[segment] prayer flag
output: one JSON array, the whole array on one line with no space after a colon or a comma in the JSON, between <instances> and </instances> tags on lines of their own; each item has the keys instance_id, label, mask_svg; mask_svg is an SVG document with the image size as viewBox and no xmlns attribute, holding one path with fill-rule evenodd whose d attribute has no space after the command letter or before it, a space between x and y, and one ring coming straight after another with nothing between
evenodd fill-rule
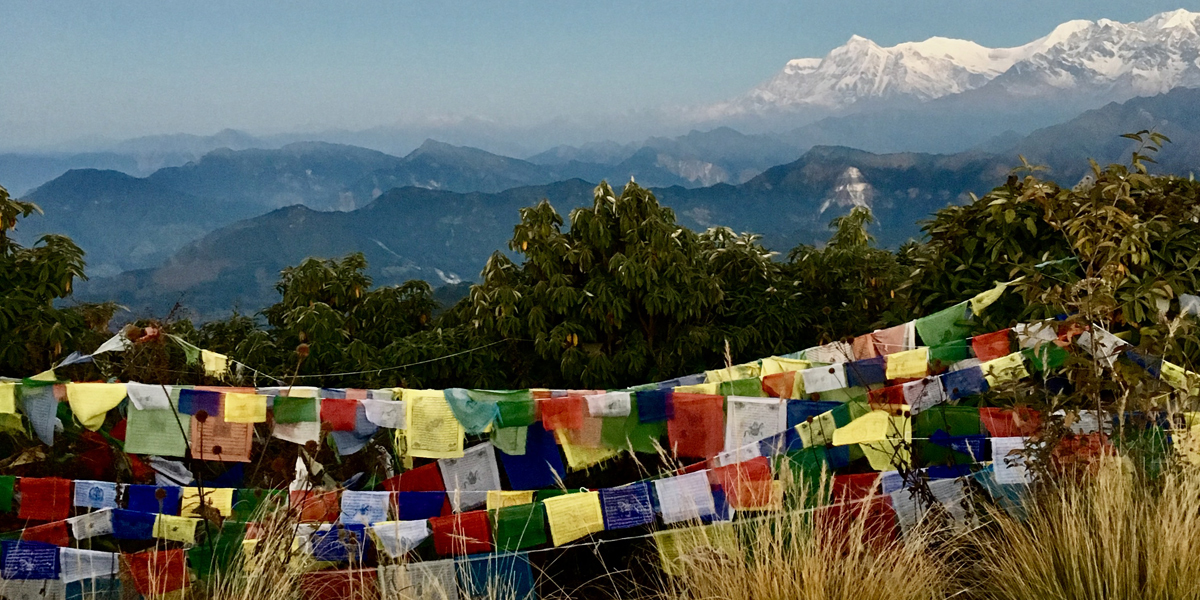
<instances>
[{"instance_id":1,"label":"prayer flag","mask_svg":"<svg viewBox=\"0 0 1200 600\"><path fill-rule=\"evenodd\" d=\"M158 515L154 513L144 513L122 509L116 509L112 511L113 537L119 540L146 540L153 539L155 521Z\"/></svg>"},{"instance_id":2,"label":"prayer flag","mask_svg":"<svg viewBox=\"0 0 1200 600\"><path fill-rule=\"evenodd\" d=\"M849 387L842 364L838 363L807 369L801 372L804 384L805 393L815 394Z\"/></svg>"},{"instance_id":3,"label":"prayer flag","mask_svg":"<svg viewBox=\"0 0 1200 600\"><path fill-rule=\"evenodd\" d=\"M133 382L125 383L128 397L134 407L139 410L174 410L170 398L172 386L153 384L145 384Z\"/></svg>"},{"instance_id":4,"label":"prayer flag","mask_svg":"<svg viewBox=\"0 0 1200 600\"><path fill-rule=\"evenodd\" d=\"M221 392L193 389L179 389L178 410L181 414L196 415L203 411L207 416L220 415L221 407Z\"/></svg>"},{"instance_id":5,"label":"prayer flag","mask_svg":"<svg viewBox=\"0 0 1200 600\"><path fill-rule=\"evenodd\" d=\"M70 540L69 529L67 521L56 521L23 529L21 533L21 539L27 541L41 542L50 544L61 547L69 546Z\"/></svg>"},{"instance_id":6,"label":"prayer flag","mask_svg":"<svg viewBox=\"0 0 1200 600\"><path fill-rule=\"evenodd\" d=\"M202 495L200 488L190 487L183 487L182 492L180 516L205 518L201 510L201 505L214 509L223 517L229 517L232 513L233 495L235 490L231 488L205 488Z\"/></svg>"},{"instance_id":7,"label":"prayer flag","mask_svg":"<svg viewBox=\"0 0 1200 600\"><path fill-rule=\"evenodd\" d=\"M61 548L59 552L61 573L61 579L67 583L88 579L117 576L119 570L119 554L114 552L107 552L69 548Z\"/></svg>"},{"instance_id":8,"label":"prayer flag","mask_svg":"<svg viewBox=\"0 0 1200 600\"><path fill-rule=\"evenodd\" d=\"M21 519L48 521L54 521L63 520L69 517L72 504L72 480L57 478L36 478L22 477L19 482L19 489L21 493L21 499L18 515Z\"/></svg>"},{"instance_id":9,"label":"prayer flag","mask_svg":"<svg viewBox=\"0 0 1200 600\"><path fill-rule=\"evenodd\" d=\"M145 597L158 596L187 587L188 575L184 551L180 549L149 551L122 556L134 581L136 590Z\"/></svg>"},{"instance_id":10,"label":"prayer flag","mask_svg":"<svg viewBox=\"0 0 1200 600\"><path fill-rule=\"evenodd\" d=\"M0 571L4 580L53 580L59 578L59 548L53 545L40 542L29 541L3 540L0 544L2 550L3 562Z\"/></svg>"},{"instance_id":11,"label":"prayer flag","mask_svg":"<svg viewBox=\"0 0 1200 600\"><path fill-rule=\"evenodd\" d=\"M252 423L232 423L225 420L223 416L210 414L204 417L198 415L193 417L191 423L191 455L195 459L228 462L250 462L254 427Z\"/></svg>"},{"instance_id":12,"label":"prayer flag","mask_svg":"<svg viewBox=\"0 0 1200 600\"><path fill-rule=\"evenodd\" d=\"M357 491L347 490L341 493L341 511L340 520L344 523L352 523L368 525L387 520L391 496L390 492Z\"/></svg>"},{"instance_id":13,"label":"prayer flag","mask_svg":"<svg viewBox=\"0 0 1200 600\"><path fill-rule=\"evenodd\" d=\"M372 530L380 546L390 558L396 559L414 550L426 539L431 535L427 519L407 521L392 521L378 522L372 525Z\"/></svg>"},{"instance_id":14,"label":"prayer flag","mask_svg":"<svg viewBox=\"0 0 1200 600\"><path fill-rule=\"evenodd\" d=\"M675 393L672 399L675 415L668 422L669 443L676 456L683 458L709 458L721 452L724 447L724 397L713 395Z\"/></svg>"},{"instance_id":15,"label":"prayer flag","mask_svg":"<svg viewBox=\"0 0 1200 600\"><path fill-rule=\"evenodd\" d=\"M181 457L187 455L189 444L188 437L192 428L188 416L169 409L167 410L129 410L126 425L125 451L130 454Z\"/></svg>"},{"instance_id":16,"label":"prayer flag","mask_svg":"<svg viewBox=\"0 0 1200 600\"><path fill-rule=\"evenodd\" d=\"M454 556L492 551L491 527L487 511L474 511L433 518L429 520L434 539L435 551L441 556Z\"/></svg>"},{"instance_id":17,"label":"prayer flag","mask_svg":"<svg viewBox=\"0 0 1200 600\"><path fill-rule=\"evenodd\" d=\"M318 421L318 408L319 398L275 396L272 409L275 422L286 424Z\"/></svg>"},{"instance_id":18,"label":"prayer flag","mask_svg":"<svg viewBox=\"0 0 1200 600\"><path fill-rule=\"evenodd\" d=\"M454 458L463 456L464 430L455 417L441 390L412 390L404 389L403 396L408 413L406 419L408 427L406 434L410 456L418 458Z\"/></svg>"},{"instance_id":19,"label":"prayer flag","mask_svg":"<svg viewBox=\"0 0 1200 600\"><path fill-rule=\"evenodd\" d=\"M542 502L503 507L489 512L493 520L493 531L497 551L514 551L546 543L547 539L545 530L546 512L545 506Z\"/></svg>"},{"instance_id":20,"label":"prayer flag","mask_svg":"<svg viewBox=\"0 0 1200 600\"><path fill-rule=\"evenodd\" d=\"M707 474L704 470L698 472L661 479L654 481L655 491L664 523L668 524L688 520L693 520L715 515L716 509Z\"/></svg>"},{"instance_id":21,"label":"prayer flag","mask_svg":"<svg viewBox=\"0 0 1200 600\"><path fill-rule=\"evenodd\" d=\"M438 464L446 491L452 506L456 512L473 509L485 504L488 490L499 490L501 486L494 448L491 443L484 443L467 449L461 458L447 458L439 459Z\"/></svg>"},{"instance_id":22,"label":"prayer flag","mask_svg":"<svg viewBox=\"0 0 1200 600\"><path fill-rule=\"evenodd\" d=\"M92 508L117 508L117 484L112 482L84 480L75 480L74 485L74 505L79 507Z\"/></svg>"},{"instance_id":23,"label":"prayer flag","mask_svg":"<svg viewBox=\"0 0 1200 600\"><path fill-rule=\"evenodd\" d=\"M321 402L321 421L330 425L331 431L354 431L359 402L355 400L324 398Z\"/></svg>"},{"instance_id":24,"label":"prayer flag","mask_svg":"<svg viewBox=\"0 0 1200 600\"><path fill-rule=\"evenodd\" d=\"M535 600L534 581L531 566L525 553L504 553L460 557L458 561L460 575L467 595L473 598L502 598L508 600ZM430 596L430 598L440 598L440 596Z\"/></svg>"},{"instance_id":25,"label":"prayer flag","mask_svg":"<svg viewBox=\"0 0 1200 600\"><path fill-rule=\"evenodd\" d=\"M925 347L896 353L887 356L886 378L890 380L907 379L915 379L925 377L928 372L928 351Z\"/></svg>"},{"instance_id":26,"label":"prayer flag","mask_svg":"<svg viewBox=\"0 0 1200 600\"><path fill-rule=\"evenodd\" d=\"M73 537L78 540L82 540L104 535L112 535L114 531L113 522L113 509L104 509L97 511L83 514L67 520L71 528Z\"/></svg>"},{"instance_id":27,"label":"prayer flag","mask_svg":"<svg viewBox=\"0 0 1200 600\"><path fill-rule=\"evenodd\" d=\"M397 598L401 600L459 600L460 596L456 576L454 559L426 561L403 564L379 566L380 591L385 599Z\"/></svg>"},{"instance_id":28,"label":"prayer flag","mask_svg":"<svg viewBox=\"0 0 1200 600\"><path fill-rule=\"evenodd\" d=\"M544 501L547 518L551 532L553 544L559 546L581 538L604 530L604 521L598 492L583 492L575 494L570 494L548 499Z\"/></svg>"},{"instance_id":29,"label":"prayer flag","mask_svg":"<svg viewBox=\"0 0 1200 600\"><path fill-rule=\"evenodd\" d=\"M982 363L1011 354L1011 328L975 336L971 340L972 352Z\"/></svg>"},{"instance_id":30,"label":"prayer flag","mask_svg":"<svg viewBox=\"0 0 1200 600\"><path fill-rule=\"evenodd\" d=\"M888 379L889 363L893 360L889 357L881 357L869 358L847 362L843 366L845 373L846 387L865 387L876 384L882 384Z\"/></svg>"},{"instance_id":31,"label":"prayer flag","mask_svg":"<svg viewBox=\"0 0 1200 600\"><path fill-rule=\"evenodd\" d=\"M108 410L116 407L126 396L126 388L124 384L118 383L67 383L66 390L69 404L76 417L84 427L92 431L98 430L103 423Z\"/></svg>"},{"instance_id":32,"label":"prayer flag","mask_svg":"<svg viewBox=\"0 0 1200 600\"><path fill-rule=\"evenodd\" d=\"M189 544L194 544L196 540L196 527L201 519L161 514L157 514L153 527L153 536L158 539L173 541Z\"/></svg>"},{"instance_id":33,"label":"prayer flag","mask_svg":"<svg viewBox=\"0 0 1200 600\"><path fill-rule=\"evenodd\" d=\"M927 316L915 320L915 329L926 346L937 346L956 340L965 339L970 331L968 323L968 302L965 301Z\"/></svg>"},{"instance_id":34,"label":"prayer flag","mask_svg":"<svg viewBox=\"0 0 1200 600\"><path fill-rule=\"evenodd\" d=\"M654 509L652 500L650 496L650 482L639 482L615 488L606 488L599 491L601 504L603 511L605 529L615 529L635 527L652 523L654 519Z\"/></svg>"},{"instance_id":35,"label":"prayer flag","mask_svg":"<svg viewBox=\"0 0 1200 600\"><path fill-rule=\"evenodd\" d=\"M513 491L491 490L487 492L486 501L486 509L491 510L531 503L534 501L534 491Z\"/></svg>"},{"instance_id":36,"label":"prayer flag","mask_svg":"<svg viewBox=\"0 0 1200 600\"><path fill-rule=\"evenodd\" d=\"M339 523L322 528L311 535L309 541L313 558L318 561L327 562L345 562L362 563L369 545L369 539L366 533L366 525L354 523Z\"/></svg>"},{"instance_id":37,"label":"prayer flag","mask_svg":"<svg viewBox=\"0 0 1200 600\"><path fill-rule=\"evenodd\" d=\"M266 421L267 413L267 401L266 396L246 393L227 393L224 398L224 420L229 423L260 423Z\"/></svg>"},{"instance_id":38,"label":"prayer flag","mask_svg":"<svg viewBox=\"0 0 1200 600\"><path fill-rule=\"evenodd\" d=\"M182 488L173 486L135 485L128 485L126 489L127 506L131 510L143 512L153 512L176 515L180 512L182 493Z\"/></svg>"},{"instance_id":39,"label":"prayer flag","mask_svg":"<svg viewBox=\"0 0 1200 600\"><path fill-rule=\"evenodd\" d=\"M299 512L299 520L303 522L333 522L337 520L340 514L340 499L338 491L300 490L290 491L290 501L293 511Z\"/></svg>"},{"instance_id":40,"label":"prayer flag","mask_svg":"<svg viewBox=\"0 0 1200 600\"><path fill-rule=\"evenodd\" d=\"M525 455L515 456L500 451L499 455L512 490L533 490L551 487L566 477L566 471L556 443L553 434L543 429L539 423L533 423L528 429Z\"/></svg>"}]
</instances>

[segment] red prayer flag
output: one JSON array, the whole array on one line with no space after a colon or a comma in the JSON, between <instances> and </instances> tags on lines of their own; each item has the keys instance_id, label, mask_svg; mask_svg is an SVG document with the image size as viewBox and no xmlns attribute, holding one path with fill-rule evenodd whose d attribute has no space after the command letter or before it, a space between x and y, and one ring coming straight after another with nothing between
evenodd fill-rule
<instances>
[{"instance_id":1,"label":"red prayer flag","mask_svg":"<svg viewBox=\"0 0 1200 600\"><path fill-rule=\"evenodd\" d=\"M25 541L34 541L48 543L56 546L65 547L69 545L70 541L68 525L68 521L57 521L24 529L20 538Z\"/></svg>"},{"instance_id":2,"label":"red prayer flag","mask_svg":"<svg viewBox=\"0 0 1200 600\"><path fill-rule=\"evenodd\" d=\"M189 580L183 548L174 550L152 551L121 555L127 566L134 581L136 590L144 596L157 596L184 588Z\"/></svg>"},{"instance_id":3,"label":"red prayer flag","mask_svg":"<svg viewBox=\"0 0 1200 600\"><path fill-rule=\"evenodd\" d=\"M490 519L486 510L480 510L433 518L429 522L434 539L435 551L441 556L451 556L491 552L492 548Z\"/></svg>"},{"instance_id":4,"label":"red prayer flag","mask_svg":"<svg viewBox=\"0 0 1200 600\"><path fill-rule=\"evenodd\" d=\"M56 478L21 478L18 485L21 493L21 501L17 517L24 519L48 521L57 521L67 519L70 515L72 504L72 480Z\"/></svg>"},{"instance_id":5,"label":"red prayer flag","mask_svg":"<svg viewBox=\"0 0 1200 600\"><path fill-rule=\"evenodd\" d=\"M300 520L306 522L335 522L340 515L340 495L338 491L295 490L290 492L290 501L293 511L298 511Z\"/></svg>"},{"instance_id":6,"label":"red prayer flag","mask_svg":"<svg viewBox=\"0 0 1200 600\"><path fill-rule=\"evenodd\" d=\"M538 401L541 413L543 428L548 431L560 429L575 430L581 429L584 425L585 407L586 400L582 397L576 396L565 396L554 398L550 398Z\"/></svg>"},{"instance_id":7,"label":"red prayer flag","mask_svg":"<svg viewBox=\"0 0 1200 600\"><path fill-rule=\"evenodd\" d=\"M773 485L769 460L765 457L757 457L743 462L715 468L709 471L709 480L711 485L719 487L725 492L726 500L730 507L741 510L770 507Z\"/></svg>"},{"instance_id":8,"label":"red prayer flag","mask_svg":"<svg viewBox=\"0 0 1200 600\"><path fill-rule=\"evenodd\" d=\"M873 334L865 334L855 338L852 343L853 356L857 360L861 360L876 357L880 355L876 348L876 341Z\"/></svg>"},{"instance_id":9,"label":"red prayer flag","mask_svg":"<svg viewBox=\"0 0 1200 600\"><path fill-rule=\"evenodd\" d=\"M373 567L363 569L354 569L310 572L301 575L300 586L304 600L377 600L380 596L377 584L377 571Z\"/></svg>"},{"instance_id":10,"label":"red prayer flag","mask_svg":"<svg viewBox=\"0 0 1200 600\"><path fill-rule=\"evenodd\" d=\"M873 409L883 408L889 405L905 405L905 400L902 385L894 385L887 387L868 391L869 406Z\"/></svg>"},{"instance_id":11,"label":"red prayer flag","mask_svg":"<svg viewBox=\"0 0 1200 600\"><path fill-rule=\"evenodd\" d=\"M878 493L878 487L879 473L864 473L862 474L834 475L831 486L833 504L849 502L868 498Z\"/></svg>"},{"instance_id":12,"label":"red prayer flag","mask_svg":"<svg viewBox=\"0 0 1200 600\"><path fill-rule=\"evenodd\" d=\"M355 431L356 415L359 402L353 399L322 399L320 405L320 413L321 421L329 424L332 431Z\"/></svg>"},{"instance_id":13,"label":"red prayer flag","mask_svg":"<svg viewBox=\"0 0 1200 600\"><path fill-rule=\"evenodd\" d=\"M795 378L798 372L794 371L789 371L763 376L762 379L762 390L771 397L791 399L794 388Z\"/></svg>"},{"instance_id":14,"label":"red prayer flag","mask_svg":"<svg viewBox=\"0 0 1200 600\"><path fill-rule=\"evenodd\" d=\"M981 421L989 432L990 437L1026 437L1035 434L1040 426L1040 412L1028 407L1020 407L1013 409L990 407L981 407L979 411Z\"/></svg>"},{"instance_id":15,"label":"red prayer flag","mask_svg":"<svg viewBox=\"0 0 1200 600\"><path fill-rule=\"evenodd\" d=\"M383 482L383 486L386 491L402 492L417 491L445 491L444 483L438 465L434 462L410 470L388 479Z\"/></svg>"},{"instance_id":16,"label":"red prayer flag","mask_svg":"<svg viewBox=\"0 0 1200 600\"><path fill-rule=\"evenodd\" d=\"M724 397L719 395L677 393L673 395L674 416L668 422L668 438L671 446L677 457L692 458L709 458L720 453L724 446Z\"/></svg>"},{"instance_id":17,"label":"red prayer flag","mask_svg":"<svg viewBox=\"0 0 1200 600\"><path fill-rule=\"evenodd\" d=\"M1000 331L976 336L971 339L972 350L976 358L983 362L1006 356L1011 353L1011 344L1010 337L1011 329L1005 329Z\"/></svg>"}]
</instances>

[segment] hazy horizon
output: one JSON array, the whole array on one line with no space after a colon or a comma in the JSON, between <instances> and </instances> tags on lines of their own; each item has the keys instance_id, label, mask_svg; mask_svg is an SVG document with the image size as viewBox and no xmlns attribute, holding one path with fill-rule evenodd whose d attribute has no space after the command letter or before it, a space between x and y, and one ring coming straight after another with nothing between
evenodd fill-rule
<instances>
[{"instance_id":1,"label":"hazy horizon","mask_svg":"<svg viewBox=\"0 0 1200 600\"><path fill-rule=\"evenodd\" d=\"M860 0L835 6L815 3L757 2L751 7L716 2L567 4L531 1L499 6L480 2L440 5L365 2L337 8L311 3L247 7L227 1L185 6L132 2L33 4L0 0L7 18L0 25L6 49L0 61L0 149L73 147L149 135L183 133L210 135L227 127L257 135L349 130L465 119L499 128L545 125L556 120L598 130L624 115L661 115L672 107L711 103L737 96L777 73L789 59L821 56L856 34L886 45L938 36L968 39L992 48L1019 45L1049 33L1058 23L1073 19L1136 21L1181 6L1177 0L1129 5L1113 1L1057 3L1049 8L1029 0L1007 3L893 2Z\"/></svg>"}]
</instances>

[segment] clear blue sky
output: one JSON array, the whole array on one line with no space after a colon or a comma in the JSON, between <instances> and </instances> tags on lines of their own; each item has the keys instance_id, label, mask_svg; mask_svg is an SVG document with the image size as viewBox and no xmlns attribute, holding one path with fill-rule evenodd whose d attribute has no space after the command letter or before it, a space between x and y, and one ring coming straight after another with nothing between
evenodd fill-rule
<instances>
[{"instance_id":1,"label":"clear blue sky","mask_svg":"<svg viewBox=\"0 0 1200 600\"><path fill-rule=\"evenodd\" d=\"M565 0L269 2L204 0L186 2L0 0L0 146L32 145L93 136L125 137L168 132L210 133L228 126L257 133L367 127L440 116L480 116L504 122L529 122L716 101L737 95L774 74L790 58L822 55L856 33L886 45L938 35L970 39L989 46L1014 46L1044 35L1062 21L1080 18L1131 21L1176 8L1198 9L1197 0L961 0L713 1L705 0L581 1Z\"/></svg>"}]
</instances>

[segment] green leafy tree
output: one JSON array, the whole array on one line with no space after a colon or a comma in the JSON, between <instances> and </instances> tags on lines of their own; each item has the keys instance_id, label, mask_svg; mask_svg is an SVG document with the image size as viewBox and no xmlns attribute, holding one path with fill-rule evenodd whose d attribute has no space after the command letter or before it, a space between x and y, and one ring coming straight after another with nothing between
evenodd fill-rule
<instances>
[{"instance_id":1,"label":"green leafy tree","mask_svg":"<svg viewBox=\"0 0 1200 600\"><path fill-rule=\"evenodd\" d=\"M13 198L0 186L0 374L26 375L42 371L53 366L55 360L72 350L81 349L97 342L116 308L114 304L59 307L55 303L69 297L76 279L84 279L84 253L69 237L58 235L44 235L32 247L24 247L11 237L21 219L42 211L37 205Z\"/></svg>"}]
</instances>

